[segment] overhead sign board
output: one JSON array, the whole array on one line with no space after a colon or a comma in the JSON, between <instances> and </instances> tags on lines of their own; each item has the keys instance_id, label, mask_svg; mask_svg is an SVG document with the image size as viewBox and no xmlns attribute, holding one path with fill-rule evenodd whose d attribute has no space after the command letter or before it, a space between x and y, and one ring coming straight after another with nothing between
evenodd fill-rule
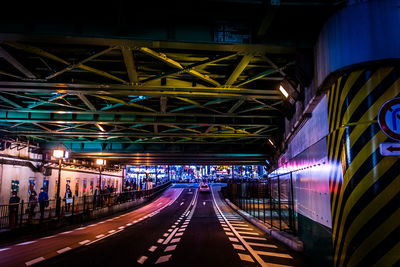
<instances>
[{"instance_id":1,"label":"overhead sign board","mask_svg":"<svg viewBox=\"0 0 400 267\"><path fill-rule=\"evenodd\" d=\"M396 140L400 141L400 98L393 98L383 104L379 112L378 117L378 122L381 129L387 136L395 140Z\"/></svg>"},{"instance_id":2,"label":"overhead sign board","mask_svg":"<svg viewBox=\"0 0 400 267\"><path fill-rule=\"evenodd\" d=\"M380 147L380 151L381 155L386 156L400 156L400 143L381 143L379 149Z\"/></svg>"}]
</instances>

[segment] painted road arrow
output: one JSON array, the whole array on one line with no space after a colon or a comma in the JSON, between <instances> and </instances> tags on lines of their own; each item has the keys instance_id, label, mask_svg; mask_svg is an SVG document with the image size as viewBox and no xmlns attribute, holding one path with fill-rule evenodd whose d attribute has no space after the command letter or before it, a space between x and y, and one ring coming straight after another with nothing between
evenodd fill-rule
<instances>
[{"instance_id":1,"label":"painted road arrow","mask_svg":"<svg viewBox=\"0 0 400 267\"><path fill-rule=\"evenodd\" d=\"M380 146L380 151L381 155L386 156L400 156L400 143L381 143Z\"/></svg>"}]
</instances>

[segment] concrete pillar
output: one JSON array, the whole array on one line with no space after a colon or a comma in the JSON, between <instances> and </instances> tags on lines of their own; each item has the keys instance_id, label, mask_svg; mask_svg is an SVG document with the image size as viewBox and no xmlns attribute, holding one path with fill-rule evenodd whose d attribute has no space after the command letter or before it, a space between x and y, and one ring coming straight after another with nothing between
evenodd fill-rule
<instances>
[{"instance_id":1,"label":"concrete pillar","mask_svg":"<svg viewBox=\"0 0 400 267\"><path fill-rule=\"evenodd\" d=\"M330 178L330 196L331 202L333 254L335 266L391 266L400 261L399 237L400 233L400 161L399 157L385 157L380 154L379 145L384 142L394 142L382 132L377 122L377 117L382 104L392 98L400 97L400 37L398 29L400 20L398 8L400 1L371 1L348 7L340 11L327 21L320 35L316 51L316 82L322 89L327 91L329 130L327 142L328 157L331 167Z\"/></svg>"}]
</instances>

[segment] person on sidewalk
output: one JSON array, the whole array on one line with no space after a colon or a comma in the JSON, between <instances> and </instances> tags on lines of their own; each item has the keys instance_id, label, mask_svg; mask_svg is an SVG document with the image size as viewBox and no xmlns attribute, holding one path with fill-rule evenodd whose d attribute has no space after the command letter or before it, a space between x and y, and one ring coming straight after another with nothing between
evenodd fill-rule
<instances>
[{"instance_id":1,"label":"person on sidewalk","mask_svg":"<svg viewBox=\"0 0 400 267\"><path fill-rule=\"evenodd\" d=\"M72 200L72 192L70 188L71 187L68 187L65 194L65 211L68 212L69 212L73 198Z\"/></svg>"},{"instance_id":2,"label":"person on sidewalk","mask_svg":"<svg viewBox=\"0 0 400 267\"><path fill-rule=\"evenodd\" d=\"M49 205L48 196L47 192L44 191L44 188L41 188L40 191L38 201L39 199L40 213L41 213L40 220L42 222L44 218L44 214L45 208Z\"/></svg>"},{"instance_id":3,"label":"person on sidewalk","mask_svg":"<svg viewBox=\"0 0 400 267\"><path fill-rule=\"evenodd\" d=\"M35 215L35 209L37 205L38 199L37 200L37 195L36 191L32 191L32 192L29 198L29 213L28 218L29 222L31 222Z\"/></svg>"},{"instance_id":4,"label":"person on sidewalk","mask_svg":"<svg viewBox=\"0 0 400 267\"><path fill-rule=\"evenodd\" d=\"M12 195L9 201L9 225L11 229L14 228L17 223L18 219L18 210L20 199L17 195L17 192L13 190Z\"/></svg>"}]
</instances>

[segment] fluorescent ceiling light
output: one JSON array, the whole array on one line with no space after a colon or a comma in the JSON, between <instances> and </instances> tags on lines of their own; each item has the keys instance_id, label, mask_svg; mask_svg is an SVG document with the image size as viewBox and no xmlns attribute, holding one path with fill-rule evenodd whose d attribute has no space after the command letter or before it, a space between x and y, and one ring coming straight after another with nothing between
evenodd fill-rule
<instances>
[{"instance_id":1,"label":"fluorescent ceiling light","mask_svg":"<svg viewBox=\"0 0 400 267\"><path fill-rule=\"evenodd\" d=\"M283 87L284 86L280 85L279 89L285 97L286 98L288 98L289 94Z\"/></svg>"}]
</instances>

